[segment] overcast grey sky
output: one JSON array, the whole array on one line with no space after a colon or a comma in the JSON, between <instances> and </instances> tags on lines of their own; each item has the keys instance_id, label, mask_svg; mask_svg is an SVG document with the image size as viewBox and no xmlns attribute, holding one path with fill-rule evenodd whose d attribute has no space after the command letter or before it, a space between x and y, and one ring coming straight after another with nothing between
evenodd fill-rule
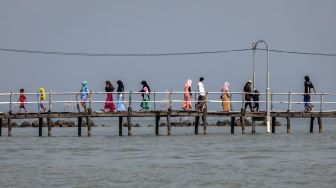
<instances>
[{"instance_id":1,"label":"overcast grey sky","mask_svg":"<svg viewBox=\"0 0 336 188\"><path fill-rule=\"evenodd\" d=\"M0 47L36 50L103 53L157 53L251 48L251 43L263 38L269 43L272 49L336 53L336 10L336 0L261 0L247 1L235 0L230 1L222 0L171 0L167 1L153 0L134 1L126 0L119 1L65 0L31 0L27 1L9 0L0 0ZM206 80L206 88L210 91L219 91L223 81L231 81L231 90L240 92L246 80L252 79L252 52L239 52L223 54L158 57L85 57L24 54L0 52L1 76L0 92L16 91L20 88L25 88L29 92L34 92L41 86L54 91L78 91L82 80L88 80L92 90L99 91L103 90L105 80L112 80L114 84L119 79L123 80L128 90L139 90L141 80L147 80L154 91L167 89L182 90L186 79L191 78L194 82L194 90L198 78L203 75ZM293 91L302 92L304 75L310 75L318 91L336 92L335 81L336 57L310 56L270 53L271 90L277 92ZM257 67L257 86L261 91L265 90L265 73L266 57L264 52L258 52L256 57Z\"/></svg>"}]
</instances>

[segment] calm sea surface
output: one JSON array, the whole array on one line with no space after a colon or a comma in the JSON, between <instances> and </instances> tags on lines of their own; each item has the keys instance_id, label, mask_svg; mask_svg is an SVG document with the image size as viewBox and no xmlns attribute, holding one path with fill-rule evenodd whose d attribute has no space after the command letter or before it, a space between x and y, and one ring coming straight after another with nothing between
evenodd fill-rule
<instances>
[{"instance_id":1,"label":"calm sea surface","mask_svg":"<svg viewBox=\"0 0 336 188\"><path fill-rule=\"evenodd\" d=\"M229 135L230 127L208 127L209 132L207 136L193 134L194 128L172 128L172 136L166 136L166 128L160 128L162 136L155 136L153 127L132 128L134 136L130 137L124 136L119 138L116 126L112 127L101 127L93 128L92 137L76 137L78 128L52 128L53 137L37 137L38 132L37 128L13 128L13 137L0 136L0 187L146 187L287 187L336 187L336 120L324 121L324 130L323 134L318 134L316 125L314 134L309 134L309 119L292 124L292 134L285 134L286 126L277 127L277 134L265 134L265 127L258 127L255 135L250 134L251 129L248 127L245 135L240 134L240 128L236 127L236 135ZM3 135L7 135L7 130L3 128ZM86 128L83 128L83 135L86 135ZM203 127L199 127L202 134ZM124 128L124 134L128 131Z\"/></svg>"}]
</instances>

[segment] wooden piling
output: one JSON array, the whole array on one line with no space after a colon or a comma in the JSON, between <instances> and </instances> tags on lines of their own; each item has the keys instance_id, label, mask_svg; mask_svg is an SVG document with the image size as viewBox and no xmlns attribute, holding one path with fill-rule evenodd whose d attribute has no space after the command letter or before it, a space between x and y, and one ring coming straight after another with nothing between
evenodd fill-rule
<instances>
[{"instance_id":1,"label":"wooden piling","mask_svg":"<svg viewBox=\"0 0 336 188\"><path fill-rule=\"evenodd\" d=\"M87 127L88 137L92 136L91 135L91 121L89 116L86 116Z\"/></svg>"},{"instance_id":2,"label":"wooden piling","mask_svg":"<svg viewBox=\"0 0 336 188\"><path fill-rule=\"evenodd\" d=\"M155 129L155 133L158 137L159 133L159 128L160 116L158 115L156 115Z\"/></svg>"},{"instance_id":3,"label":"wooden piling","mask_svg":"<svg viewBox=\"0 0 336 188\"><path fill-rule=\"evenodd\" d=\"M2 118L0 118L0 136L2 136L2 126L3 122Z\"/></svg>"},{"instance_id":4,"label":"wooden piling","mask_svg":"<svg viewBox=\"0 0 336 188\"><path fill-rule=\"evenodd\" d=\"M11 137L12 135L12 124L11 126L12 123L11 118L8 118L8 137Z\"/></svg>"},{"instance_id":5,"label":"wooden piling","mask_svg":"<svg viewBox=\"0 0 336 188\"><path fill-rule=\"evenodd\" d=\"M322 133L322 128L323 130L322 123L322 118L320 117L318 117L319 133Z\"/></svg>"},{"instance_id":6,"label":"wooden piling","mask_svg":"<svg viewBox=\"0 0 336 188\"><path fill-rule=\"evenodd\" d=\"M88 115L86 118L87 126L88 135L90 138L91 134L91 125L92 127L91 123L91 119ZM91 104L90 104L90 108L88 110L88 114L91 115L92 113ZM92 102L92 95L90 91L90 103Z\"/></svg>"},{"instance_id":7,"label":"wooden piling","mask_svg":"<svg viewBox=\"0 0 336 188\"><path fill-rule=\"evenodd\" d=\"M167 122L167 135L170 136L171 136L171 109L168 109Z\"/></svg>"},{"instance_id":8,"label":"wooden piling","mask_svg":"<svg viewBox=\"0 0 336 188\"><path fill-rule=\"evenodd\" d=\"M276 117L272 117L272 133L275 133L275 127L276 121Z\"/></svg>"},{"instance_id":9,"label":"wooden piling","mask_svg":"<svg viewBox=\"0 0 336 188\"><path fill-rule=\"evenodd\" d=\"M240 122L241 122L242 134L245 134L245 123L244 119L245 113L245 111L242 107L241 111Z\"/></svg>"},{"instance_id":10,"label":"wooden piling","mask_svg":"<svg viewBox=\"0 0 336 188\"><path fill-rule=\"evenodd\" d=\"M287 124L287 133L290 133L291 126L290 117L290 106L287 111L287 118L286 116ZM290 103L290 98L289 101Z\"/></svg>"},{"instance_id":11,"label":"wooden piling","mask_svg":"<svg viewBox=\"0 0 336 188\"><path fill-rule=\"evenodd\" d=\"M311 117L310 124L310 133L313 133L313 130L314 120L316 118L312 117Z\"/></svg>"},{"instance_id":12,"label":"wooden piling","mask_svg":"<svg viewBox=\"0 0 336 188\"><path fill-rule=\"evenodd\" d=\"M43 122L43 118L39 118L39 137L43 136L42 135L42 130Z\"/></svg>"},{"instance_id":13,"label":"wooden piling","mask_svg":"<svg viewBox=\"0 0 336 188\"><path fill-rule=\"evenodd\" d=\"M235 118L237 117L232 116L231 119L231 134L234 134L235 122Z\"/></svg>"},{"instance_id":14,"label":"wooden piling","mask_svg":"<svg viewBox=\"0 0 336 188\"><path fill-rule=\"evenodd\" d=\"M200 116L196 116L195 119L195 135L198 135L198 131L199 123Z\"/></svg>"},{"instance_id":15,"label":"wooden piling","mask_svg":"<svg viewBox=\"0 0 336 188\"><path fill-rule=\"evenodd\" d=\"M81 133L82 121L82 117L78 117L78 137L81 137Z\"/></svg>"},{"instance_id":16,"label":"wooden piling","mask_svg":"<svg viewBox=\"0 0 336 188\"><path fill-rule=\"evenodd\" d=\"M131 125L132 110L132 107L128 107L128 113L127 120L128 132L128 136L132 136Z\"/></svg>"},{"instance_id":17,"label":"wooden piling","mask_svg":"<svg viewBox=\"0 0 336 188\"><path fill-rule=\"evenodd\" d=\"M48 137L52 136L51 135L51 120L50 115L47 119L48 133Z\"/></svg>"},{"instance_id":18,"label":"wooden piling","mask_svg":"<svg viewBox=\"0 0 336 188\"><path fill-rule=\"evenodd\" d=\"M207 131L207 114L206 110L204 110L203 115L203 130L205 136L208 132Z\"/></svg>"},{"instance_id":19,"label":"wooden piling","mask_svg":"<svg viewBox=\"0 0 336 188\"><path fill-rule=\"evenodd\" d=\"M123 129L123 117L121 116L119 116L119 136L122 136L123 134L122 127Z\"/></svg>"},{"instance_id":20,"label":"wooden piling","mask_svg":"<svg viewBox=\"0 0 336 188\"><path fill-rule=\"evenodd\" d=\"M255 128L255 121L253 117L252 118L252 134L255 134L256 133Z\"/></svg>"}]
</instances>

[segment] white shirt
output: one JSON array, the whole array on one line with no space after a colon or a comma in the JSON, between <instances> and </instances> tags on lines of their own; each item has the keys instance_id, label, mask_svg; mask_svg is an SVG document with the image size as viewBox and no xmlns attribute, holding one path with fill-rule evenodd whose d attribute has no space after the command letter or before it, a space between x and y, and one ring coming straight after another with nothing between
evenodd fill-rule
<instances>
[{"instance_id":1,"label":"white shirt","mask_svg":"<svg viewBox=\"0 0 336 188\"><path fill-rule=\"evenodd\" d=\"M204 83L203 82L199 82L198 85L198 90L201 96L205 96L206 95Z\"/></svg>"}]
</instances>

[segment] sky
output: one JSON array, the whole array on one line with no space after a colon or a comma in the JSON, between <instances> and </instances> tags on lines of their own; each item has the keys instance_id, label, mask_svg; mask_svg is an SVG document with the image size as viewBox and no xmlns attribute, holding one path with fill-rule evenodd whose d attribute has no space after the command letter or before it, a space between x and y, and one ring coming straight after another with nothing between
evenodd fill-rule
<instances>
[{"instance_id":1,"label":"sky","mask_svg":"<svg viewBox=\"0 0 336 188\"><path fill-rule=\"evenodd\" d=\"M336 53L336 10L336 1L332 0L245 0L171 0L167 1L155 0L123 1L61 0L54 1L46 0L0 0L0 48L54 51L102 53L160 53L223 50L251 48L252 43L262 39L268 43L271 49L328 53ZM140 57L92 57L27 54L0 52L0 92L18 91L22 87L28 92L35 92L40 87L45 87L47 91L79 91L81 80L87 80L92 91L104 91L105 80L110 80L115 84L118 79L124 81L127 90L137 91L141 89L140 81L147 80L152 90L161 91L167 90L182 91L186 79L193 79L193 91L200 76L205 78L206 90L218 92L225 81L231 82L231 91L241 91L246 81L252 79L252 51L216 54L181 56ZM270 87L272 92L303 92L304 75L309 75L318 92L336 92L335 81L336 57L309 56L277 53L270 52ZM266 52L259 51L256 55L256 86L261 92L265 91L266 79Z\"/></svg>"}]
</instances>

